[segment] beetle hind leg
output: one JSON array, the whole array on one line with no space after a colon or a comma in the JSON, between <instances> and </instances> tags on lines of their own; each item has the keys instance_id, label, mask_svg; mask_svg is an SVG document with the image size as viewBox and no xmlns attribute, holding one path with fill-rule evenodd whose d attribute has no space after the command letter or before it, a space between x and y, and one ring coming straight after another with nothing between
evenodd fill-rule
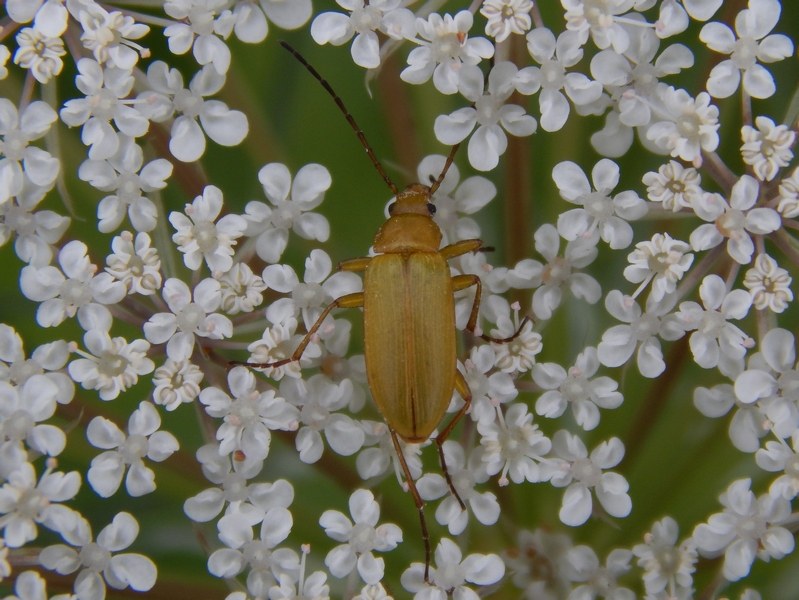
<instances>
[{"instance_id":1,"label":"beetle hind leg","mask_svg":"<svg viewBox=\"0 0 799 600\"><path fill-rule=\"evenodd\" d=\"M455 388L464 400L464 404L435 439L437 447L442 471L450 491L458 502L462 510L466 510L466 506L455 487L448 469L443 448L443 444L448 438L454 428L470 408L472 399L471 391L466 380L460 371L456 369L455 382Z\"/></svg>"}]
</instances>

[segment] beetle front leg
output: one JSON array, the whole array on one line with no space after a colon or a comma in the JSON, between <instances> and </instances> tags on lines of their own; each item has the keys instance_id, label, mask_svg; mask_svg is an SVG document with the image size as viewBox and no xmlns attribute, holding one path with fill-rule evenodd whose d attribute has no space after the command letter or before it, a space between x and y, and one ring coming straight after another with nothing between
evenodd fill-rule
<instances>
[{"instance_id":1,"label":"beetle front leg","mask_svg":"<svg viewBox=\"0 0 799 600\"><path fill-rule=\"evenodd\" d=\"M466 330L474 334L477 326L477 322L482 293L482 283L479 277L473 274L465 274L463 275L457 275L452 278L453 291L459 291L467 288L473 285L476 286L476 292L469 319L466 326ZM518 329L510 336L505 338L495 338L485 334L479 334L480 338L486 341L496 343L507 343L512 341L521 334L521 332L526 323L530 320L528 316L525 316L520 324Z\"/></svg>"},{"instance_id":2,"label":"beetle front leg","mask_svg":"<svg viewBox=\"0 0 799 600\"><path fill-rule=\"evenodd\" d=\"M308 331L291 356L287 358L272 362L264 363L256 363L233 361L229 365L239 365L248 366L254 368L277 368L292 362L300 360L304 351L323 322L333 309L338 308L358 308L363 306L364 298L362 291L356 293L348 294L337 298L326 307Z\"/></svg>"},{"instance_id":3,"label":"beetle front leg","mask_svg":"<svg viewBox=\"0 0 799 600\"><path fill-rule=\"evenodd\" d=\"M360 272L365 271L372 259L372 257L362 257L353 259L346 260L339 263L338 268L339 271Z\"/></svg>"},{"instance_id":4,"label":"beetle front leg","mask_svg":"<svg viewBox=\"0 0 799 600\"><path fill-rule=\"evenodd\" d=\"M431 548L428 530L424 513L424 508L425 504L420 494L412 477L396 432L389 427L390 435L402 470L409 489L419 514L420 523L425 553L425 560L424 581L430 585L429 571L431 560Z\"/></svg>"},{"instance_id":5,"label":"beetle front leg","mask_svg":"<svg viewBox=\"0 0 799 600\"><path fill-rule=\"evenodd\" d=\"M470 252L474 252L478 250L482 247L482 240L478 239L467 239L448 245L440 249L439 252L447 261L453 258Z\"/></svg>"}]
</instances>

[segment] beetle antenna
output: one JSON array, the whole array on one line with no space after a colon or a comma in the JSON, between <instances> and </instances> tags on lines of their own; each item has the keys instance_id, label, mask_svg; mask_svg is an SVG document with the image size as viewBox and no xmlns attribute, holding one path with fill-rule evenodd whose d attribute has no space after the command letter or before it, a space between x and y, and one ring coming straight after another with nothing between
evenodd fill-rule
<instances>
[{"instance_id":1,"label":"beetle antenna","mask_svg":"<svg viewBox=\"0 0 799 600\"><path fill-rule=\"evenodd\" d=\"M449 169L453 163L455 155L460 146L460 142L452 146L443 168L437 179L430 185L430 191L431 197L439 187L443 181Z\"/></svg>"},{"instance_id":2,"label":"beetle antenna","mask_svg":"<svg viewBox=\"0 0 799 600\"><path fill-rule=\"evenodd\" d=\"M348 111L343 101L330 84L321 75L299 52L286 42L281 40L280 45L293 55L323 87L333 99L339 109L342 113L349 124L355 132L361 144L364 148L368 156L380 175L395 195L398 194L398 188L387 174L377 158L364 133L357 123L355 119ZM445 172L451 162L451 158L445 168Z\"/></svg>"}]
</instances>

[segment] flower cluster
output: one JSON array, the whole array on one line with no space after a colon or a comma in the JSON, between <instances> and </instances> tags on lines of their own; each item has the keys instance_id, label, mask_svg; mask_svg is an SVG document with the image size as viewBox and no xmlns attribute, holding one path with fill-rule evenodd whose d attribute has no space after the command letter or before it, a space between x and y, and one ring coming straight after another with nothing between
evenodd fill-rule
<instances>
[{"instance_id":1,"label":"flower cluster","mask_svg":"<svg viewBox=\"0 0 799 600\"><path fill-rule=\"evenodd\" d=\"M4 306L0 331L0 581L16 598L101 600L113 590L179 589L187 598L212 585L227 600L413 597L417 600L484 597L658 599L761 596L747 582L755 572L765 597L787 597L785 558L795 552L799 490L799 396L793 276L798 267L799 179L796 102L791 102L798 64L785 24L796 18L796 3L754 0L721 9L721 0L561 0L560 6L529 0L429 3L414 0L337 0L322 10L310 0L171 0L164 1L5 0L0 41L0 239ZM382 101L401 164L381 163L355 119L326 79L300 59L322 85L311 100L269 35L270 27L307 32L324 56L346 57ZM394 194L393 171L411 172L431 192L423 214L396 214L392 200L372 249L359 237L361 258L346 261L334 223L358 223L368 162L343 157L345 142L318 131L327 119L347 121ZM187 583L175 553L194 561L201 552L206 573ZM408 150L437 140L454 151L407 160ZM485 207L506 204L506 231ZM48 597L47 588L67 581L66 593ZM351 175L350 204L338 181ZM320 162L329 142L331 169Z\"/></svg>"}]
</instances>

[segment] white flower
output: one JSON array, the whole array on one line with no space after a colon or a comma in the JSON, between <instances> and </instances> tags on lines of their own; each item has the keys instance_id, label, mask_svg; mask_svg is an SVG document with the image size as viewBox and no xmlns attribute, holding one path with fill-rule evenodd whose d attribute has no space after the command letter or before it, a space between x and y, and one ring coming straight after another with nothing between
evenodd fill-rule
<instances>
[{"instance_id":1,"label":"white flower","mask_svg":"<svg viewBox=\"0 0 799 600\"><path fill-rule=\"evenodd\" d=\"M63 41L58 35L52 36L33 28L26 27L20 30L15 39L18 48L14 56L14 63L25 69L29 69L35 79L42 84L46 84L54 77L61 73L63 66L62 58L66 53Z\"/></svg>"},{"instance_id":2,"label":"white flower","mask_svg":"<svg viewBox=\"0 0 799 600\"><path fill-rule=\"evenodd\" d=\"M488 83L486 88L483 75L479 67L467 64L462 66L459 72L458 90L467 99L474 103L474 107L461 108L450 114L437 117L434 126L435 135L442 143L453 145L461 142L478 126L468 145L468 155L470 164L478 170L487 171L496 167L500 157L507 149L507 139L504 130L516 136L526 136L534 133L537 125L535 119L526 113L521 106L504 104L514 91L518 68L512 63L503 61L495 64L488 76Z\"/></svg>"},{"instance_id":3,"label":"white flower","mask_svg":"<svg viewBox=\"0 0 799 600\"><path fill-rule=\"evenodd\" d=\"M60 404L68 404L74 396L74 383L62 370L69 357L69 347L66 341L59 340L38 346L27 358L25 353L21 337L13 328L5 324L0 324L0 380L18 386L23 386L31 378L42 374L53 384L57 387L56 401Z\"/></svg>"},{"instance_id":4,"label":"white flower","mask_svg":"<svg viewBox=\"0 0 799 600\"><path fill-rule=\"evenodd\" d=\"M663 119L652 123L646 131L646 138L651 141L664 152L692 163L696 166L701 165L702 160L701 153L715 151L719 144L718 127L718 108L710 103L710 96L705 92L700 92L695 99L685 90L671 87L664 87L659 89L658 98L662 106Z\"/></svg>"},{"instance_id":5,"label":"white flower","mask_svg":"<svg viewBox=\"0 0 799 600\"><path fill-rule=\"evenodd\" d=\"M442 538L435 550L434 557L435 566L430 569L430 585L425 580L425 566L420 563L413 563L401 576L401 584L408 592L414 592L414 600L446 600L452 597L461 600L475 600L480 596L467 586L467 582L479 586L488 586L499 581L505 573L505 566L499 556L492 554L470 554L464 558L458 544L447 538Z\"/></svg>"},{"instance_id":6,"label":"white flower","mask_svg":"<svg viewBox=\"0 0 799 600\"><path fill-rule=\"evenodd\" d=\"M559 163L554 167L552 176L562 198L581 207L564 212L559 216L557 225L558 233L567 240L574 240L580 237L590 237L597 234L614 249L626 248L632 241L632 228L626 221L640 219L647 211L646 203L632 190L624 191L611 198L610 194L619 182L620 172L618 165L609 159L601 159L593 168L591 174L594 190L582 169L575 162L567 161Z\"/></svg>"},{"instance_id":7,"label":"white flower","mask_svg":"<svg viewBox=\"0 0 799 600\"><path fill-rule=\"evenodd\" d=\"M300 600L304 599L321 600L329 600L329 587L327 583L327 574L322 571L315 571L306 577L305 572L306 558L310 551L310 546L306 544L301 547L302 555L298 577L293 577L287 573L280 573L278 577L278 585L272 586L269 590L269 600ZM356 595L353 600L359 599Z\"/></svg>"},{"instance_id":8,"label":"white flower","mask_svg":"<svg viewBox=\"0 0 799 600\"><path fill-rule=\"evenodd\" d=\"M579 32L581 45L585 43L590 35L598 48L605 49L612 45L614 51L620 54L625 52L629 44L629 35L624 25L624 20L615 18L631 9L635 5L635 0L560 0L565 11L566 29Z\"/></svg>"},{"instance_id":9,"label":"white flower","mask_svg":"<svg viewBox=\"0 0 799 600\"><path fill-rule=\"evenodd\" d=\"M59 36L66 30L68 14L60 0L7 0L6 9L9 17L18 23L27 23L33 21L35 29L51 36Z\"/></svg>"},{"instance_id":10,"label":"white flower","mask_svg":"<svg viewBox=\"0 0 799 600\"><path fill-rule=\"evenodd\" d=\"M697 558L697 553L694 543L690 538L677 545L679 530L677 523L673 518L666 516L653 524L651 530L644 535L644 543L635 545L632 549L638 564L644 570L643 581L647 594L654 595L666 591L677 597L684 593L690 594L693 589L693 575Z\"/></svg>"},{"instance_id":11,"label":"white flower","mask_svg":"<svg viewBox=\"0 0 799 600\"><path fill-rule=\"evenodd\" d=\"M134 18L119 11L109 12L95 2L78 3L77 16L82 28L81 41L85 47L93 53L94 57L99 63L124 69L132 69L138 61L139 56L148 57L150 52L132 41L144 37L149 31L149 27L143 24L135 22Z\"/></svg>"},{"instance_id":12,"label":"white flower","mask_svg":"<svg viewBox=\"0 0 799 600\"><path fill-rule=\"evenodd\" d=\"M208 278L199 282L194 289L193 293L183 281L176 278L166 279L163 289L163 297L171 312L155 313L143 326L145 337L153 344L167 343L166 350L168 356L176 361L190 358L193 351L196 336L212 339L223 339L232 336L232 322L225 316L216 312L221 302L220 284L216 279Z\"/></svg>"},{"instance_id":13,"label":"white flower","mask_svg":"<svg viewBox=\"0 0 799 600\"><path fill-rule=\"evenodd\" d=\"M666 38L681 33L687 29L689 22L689 17L698 21L705 21L712 17L722 4L724 0L685 0L681 2L669 0L660 4L660 11L659 18L655 25L655 30L660 38Z\"/></svg>"},{"instance_id":14,"label":"white flower","mask_svg":"<svg viewBox=\"0 0 799 600\"><path fill-rule=\"evenodd\" d=\"M247 202L244 217L247 223L246 236L255 238L256 250L258 256L268 263L277 263L287 245L289 228L304 239L326 242L330 233L329 223L323 215L310 211L320 205L332 182L329 171L323 166L315 163L307 164L298 170L293 181L287 167L280 163L269 163L259 170L258 177L267 198L272 206L258 201Z\"/></svg>"},{"instance_id":15,"label":"white flower","mask_svg":"<svg viewBox=\"0 0 799 600\"><path fill-rule=\"evenodd\" d=\"M96 274L97 266L91 263L87 255L88 249L84 243L76 239L64 245L57 256L61 269L51 266L38 267L31 264L23 268L20 275L20 288L27 298L41 303L37 311L37 322L43 327L50 327L60 325L66 318L99 309L108 312L102 305L114 304L120 302L126 294L126 286L107 273Z\"/></svg>"},{"instance_id":16,"label":"white flower","mask_svg":"<svg viewBox=\"0 0 799 600\"><path fill-rule=\"evenodd\" d=\"M97 206L98 226L99 231L106 233L116 230L127 213L134 229L142 232L151 231L156 227L157 211L155 203L143 194L164 188L172 172L172 165L167 159L156 159L143 166L143 149L128 136L120 135L118 148L115 154L106 160L88 160L83 162L78 169L78 176L100 190L112 193L102 198Z\"/></svg>"},{"instance_id":17,"label":"white flower","mask_svg":"<svg viewBox=\"0 0 799 600\"><path fill-rule=\"evenodd\" d=\"M581 439L566 430L558 430L552 439L552 448L556 456L560 459L553 468L551 482L556 487L566 487L559 515L560 520L565 524L576 527L586 522L591 515L593 507L591 493L592 488L598 501L608 514L615 517L626 517L630 513L632 505L628 491L629 485L623 476L613 472L602 472L619 464L624 456L624 446L620 439L614 437L596 447L589 455L585 445Z\"/></svg>"},{"instance_id":18,"label":"white flower","mask_svg":"<svg viewBox=\"0 0 799 600\"><path fill-rule=\"evenodd\" d=\"M231 59L230 50L223 40L229 36L235 24L235 18L228 8L228 3L224 0L167 0L163 6L164 11L176 21L164 28L164 34L167 38L170 51L177 55L186 54L193 46L193 54L199 64L213 67L216 72L223 75L228 71Z\"/></svg>"},{"instance_id":19,"label":"white flower","mask_svg":"<svg viewBox=\"0 0 799 600\"><path fill-rule=\"evenodd\" d=\"M235 451L241 452L247 461L256 461L264 459L269 453L271 438L271 430L295 431L298 426L298 410L276 395L272 389L260 393L256 388L256 382L253 373L245 367L234 367L228 374L227 382L233 399L220 389L215 387L207 387L200 392L199 399L210 416L224 421L218 428L216 437L220 442L219 454L229 454Z\"/></svg>"},{"instance_id":20,"label":"white flower","mask_svg":"<svg viewBox=\"0 0 799 600\"><path fill-rule=\"evenodd\" d=\"M491 344L481 344L472 348L469 357L463 364L463 373L472 394L472 400L468 413L475 422L493 422L497 417L496 407L500 404L507 403L517 397L518 390L510 373L498 372L494 369L496 361L496 353Z\"/></svg>"},{"instance_id":21,"label":"white flower","mask_svg":"<svg viewBox=\"0 0 799 600\"><path fill-rule=\"evenodd\" d=\"M793 170L790 176L782 179L779 185L779 202L777 209L784 218L796 218L799 214L799 167Z\"/></svg>"},{"instance_id":22,"label":"white flower","mask_svg":"<svg viewBox=\"0 0 799 600\"><path fill-rule=\"evenodd\" d=\"M684 208L692 209L695 203L702 198L701 177L699 171L691 167L685 167L677 161L671 160L659 168L657 172L648 172L642 177L642 181L647 187L647 196L650 201L661 203L664 209L675 213Z\"/></svg>"},{"instance_id":23,"label":"white flower","mask_svg":"<svg viewBox=\"0 0 799 600\"><path fill-rule=\"evenodd\" d=\"M481 436L480 442L482 449L481 459L488 475L500 474L498 483L503 486L509 483L508 478L516 484L525 481L536 482L547 481L551 476L544 459L551 447L551 442L533 422L533 414L528 412L527 404L513 403L504 414L497 408L498 420L479 422L476 427Z\"/></svg>"},{"instance_id":24,"label":"white flower","mask_svg":"<svg viewBox=\"0 0 799 600\"><path fill-rule=\"evenodd\" d=\"M751 297L746 291L738 289L729 291L722 278L717 275L708 275L703 280L698 292L705 308L694 302L682 302L675 316L686 331L693 331L689 340L690 346L695 362L703 368L713 368L717 366L724 375L733 376L742 370L744 357L748 348L754 346L754 341L740 329L728 321L743 319L748 314L752 301Z\"/></svg>"},{"instance_id":25,"label":"white flower","mask_svg":"<svg viewBox=\"0 0 799 600\"><path fill-rule=\"evenodd\" d=\"M444 94L454 94L458 89L460 74L463 65L476 65L482 60L493 56L494 48L490 41L481 37L469 38L468 33L473 23L473 14L463 9L455 15L432 13L426 19L416 18L416 29L422 39L414 41L420 45L411 51L408 57L408 66L399 74L402 80L412 84L421 84L429 80L432 75L434 85L438 91Z\"/></svg>"},{"instance_id":26,"label":"white flower","mask_svg":"<svg viewBox=\"0 0 799 600\"><path fill-rule=\"evenodd\" d=\"M66 437L64 431L54 425L42 423L55 413L60 391L59 387L47 374L36 373L19 385L13 385L5 381L0 381L0 443L10 442L19 444L23 443L33 451L55 457L62 452L66 443Z\"/></svg>"},{"instance_id":27,"label":"white flower","mask_svg":"<svg viewBox=\"0 0 799 600\"><path fill-rule=\"evenodd\" d=\"M578 106L591 104L599 99L602 93L602 85L597 81L591 81L583 73L567 73L567 69L574 66L582 59L583 53L577 33L568 31L561 33L557 39L548 28L536 28L527 35L527 45L529 53L542 67L530 66L519 71L516 85L519 92L528 95L539 91L539 106L541 113L541 126L547 132L559 131L567 121L570 110L566 95Z\"/></svg>"},{"instance_id":28,"label":"white flower","mask_svg":"<svg viewBox=\"0 0 799 600\"><path fill-rule=\"evenodd\" d=\"M746 370L736 375L734 388L736 398L745 404L757 403L768 418L773 431L778 437L787 438L799 427L799 390L794 382L799 378L797 367L794 335L788 330L776 327L768 331L761 341L760 352L752 357Z\"/></svg>"},{"instance_id":29,"label":"white flower","mask_svg":"<svg viewBox=\"0 0 799 600\"><path fill-rule=\"evenodd\" d=\"M533 0L487 0L482 3L480 14L487 18L485 34L494 38L497 43L505 41L512 33L522 35L529 31L532 25L530 13L533 7Z\"/></svg>"},{"instance_id":30,"label":"white flower","mask_svg":"<svg viewBox=\"0 0 799 600\"><path fill-rule=\"evenodd\" d=\"M44 136L58 117L54 110L44 101L34 101L27 105L20 114L14 104L6 98L0 98L0 170L0 208L12 197L21 195L26 178L36 186L48 188L53 185L59 170L59 160L40 148L29 143Z\"/></svg>"},{"instance_id":31,"label":"white flower","mask_svg":"<svg viewBox=\"0 0 799 600\"><path fill-rule=\"evenodd\" d=\"M84 352L76 349L75 352L82 356L69 364L68 371L71 377L86 389L98 390L101 400L112 400L137 383L139 376L151 373L155 367L153 361L146 356L151 344L143 339L137 339L129 343L122 337L110 337L107 328L91 328L84 334L84 344L89 352Z\"/></svg>"},{"instance_id":32,"label":"white flower","mask_svg":"<svg viewBox=\"0 0 799 600\"><path fill-rule=\"evenodd\" d=\"M610 290L605 299L605 307L612 316L626 324L613 326L606 330L597 349L600 362L605 366L616 367L624 365L637 349L636 361L638 369L644 377L653 378L661 374L665 368L659 337L668 340L679 339L684 333L670 313L674 300L669 296L661 302L655 302L650 295L646 304L646 312L642 312L641 308L630 296L624 296L619 290Z\"/></svg>"},{"instance_id":33,"label":"white flower","mask_svg":"<svg viewBox=\"0 0 799 600\"><path fill-rule=\"evenodd\" d=\"M123 231L120 235L113 237L112 246L113 253L106 258L106 272L125 285L129 294L153 295L162 285L162 277L160 272L161 264L157 251L151 244L150 236L143 232L137 233L135 237L129 231Z\"/></svg>"},{"instance_id":34,"label":"white flower","mask_svg":"<svg viewBox=\"0 0 799 600\"><path fill-rule=\"evenodd\" d=\"M118 553L132 544L139 532L139 525L135 518L127 512L121 512L116 514L111 523L100 531L96 542L92 541L91 529L88 522L82 520L81 526L73 528L66 538L72 547L60 544L45 547L39 555L39 562L46 568L63 575L68 575L80 570L74 580L73 589L80 600L100 600L105 597L106 584L115 589L124 589L129 587L137 592L145 592L151 589L156 581L157 569L155 564L144 555L133 553Z\"/></svg>"},{"instance_id":35,"label":"white flower","mask_svg":"<svg viewBox=\"0 0 799 600\"><path fill-rule=\"evenodd\" d=\"M690 247L687 243L674 239L667 233L655 233L650 241L643 241L636 244L635 250L628 255L627 259L631 264L625 267L623 274L628 281L641 284L632 297L637 297L647 285L651 284L650 295L654 301L659 301L676 290L676 285L690 267L693 261L693 255L689 251Z\"/></svg>"},{"instance_id":36,"label":"white flower","mask_svg":"<svg viewBox=\"0 0 799 600\"><path fill-rule=\"evenodd\" d=\"M778 266L775 260L767 254L757 254L752 268L747 271L743 283L752 296L753 306L758 310L768 309L775 313L782 313L793 299L794 295L791 288L792 278L788 271Z\"/></svg>"},{"instance_id":37,"label":"white flower","mask_svg":"<svg viewBox=\"0 0 799 600\"><path fill-rule=\"evenodd\" d=\"M249 266L245 263L234 263L230 270L217 277L220 283L221 299L220 308L229 315L238 314L244 312L251 312L263 302L263 293L267 288L262 278L254 274Z\"/></svg>"},{"instance_id":38,"label":"white flower","mask_svg":"<svg viewBox=\"0 0 799 600\"><path fill-rule=\"evenodd\" d=\"M752 167L757 178L763 181L770 181L774 179L781 168L790 164L793 158L793 153L791 149L796 139L796 133L784 125L777 126L770 118L763 116L758 116L755 120L756 129L748 125L743 126L741 132L743 144L741 150L744 162Z\"/></svg>"},{"instance_id":39,"label":"white flower","mask_svg":"<svg viewBox=\"0 0 799 600\"><path fill-rule=\"evenodd\" d=\"M351 49L351 54L355 64L368 69L376 69L381 63L378 31L393 39L411 38L415 33L413 12L402 6L402 0L372 0L368 3L361 0L336 0L340 6L351 13L350 15L334 12L323 12L314 19L311 28L311 35L316 43L322 45L328 43L338 46L346 43L355 36Z\"/></svg>"},{"instance_id":40,"label":"white flower","mask_svg":"<svg viewBox=\"0 0 799 600\"><path fill-rule=\"evenodd\" d=\"M566 572L565 554L573 544L569 536L542 527L532 531L521 529L516 534L516 546L508 549L503 558L514 586L520 589L526 598L540 598L550 600L566 598L572 587Z\"/></svg>"},{"instance_id":41,"label":"white flower","mask_svg":"<svg viewBox=\"0 0 799 600\"><path fill-rule=\"evenodd\" d=\"M232 9L235 22L233 30L236 36L242 41L249 43L259 43L266 38L268 31L268 20L281 28L290 30L298 28L305 24L311 16L312 12L311 0L293 0L289 3L282 0L261 0L257 2L236 2Z\"/></svg>"},{"instance_id":42,"label":"white flower","mask_svg":"<svg viewBox=\"0 0 799 600\"><path fill-rule=\"evenodd\" d=\"M699 412L710 418L717 418L725 416L734 406L736 410L729 424L729 436L735 448L743 452L754 453L760 446L759 439L769 433L769 422L763 411L757 403L753 404L737 400L732 384L719 384L711 388L697 387L694 391L694 404Z\"/></svg>"},{"instance_id":43,"label":"white flower","mask_svg":"<svg viewBox=\"0 0 799 600\"><path fill-rule=\"evenodd\" d=\"M447 526L451 535L461 535L468 524L469 511L462 509L458 497L473 512L476 519L484 525L494 525L500 516L500 506L495 495L490 492L478 493L475 489L476 484L488 481L488 474L482 469L479 452L472 453L467 464L462 445L452 440L447 440L442 447L449 478L459 497L453 496L444 475L426 473L416 482L417 488L423 500L428 501L447 496L438 506L435 513L437 522Z\"/></svg>"},{"instance_id":44,"label":"white flower","mask_svg":"<svg viewBox=\"0 0 799 600\"><path fill-rule=\"evenodd\" d=\"M539 363L534 366L532 374L534 382L546 391L537 400L535 406L536 413L547 418L558 418L569 406L577 424L587 431L595 428L600 422L599 408L616 409L623 401L623 396L618 390L618 383L609 377L603 376L591 379L596 373L600 365L595 347L588 347L578 355L574 365L567 371L555 363Z\"/></svg>"},{"instance_id":45,"label":"white flower","mask_svg":"<svg viewBox=\"0 0 799 600\"><path fill-rule=\"evenodd\" d=\"M203 379L203 371L187 359L176 360L172 358L167 358L166 362L155 370L153 377L153 400L156 404L161 405L168 411L172 411L182 404L191 402L200 394L200 384Z\"/></svg>"},{"instance_id":46,"label":"white flower","mask_svg":"<svg viewBox=\"0 0 799 600\"><path fill-rule=\"evenodd\" d=\"M770 63L792 56L794 47L790 37L780 34L767 35L778 22L781 11L781 3L777 0L748 0L748 8L740 11L735 20L735 29L739 39L726 24L716 22L705 24L700 33L700 38L710 49L723 54L729 54L730 58L719 63L712 69L708 78L707 89L714 97L725 98L733 94L738 88L743 72L743 89L749 95L755 98L768 98L776 92L776 87L771 73L757 62Z\"/></svg>"},{"instance_id":47,"label":"white flower","mask_svg":"<svg viewBox=\"0 0 799 600\"><path fill-rule=\"evenodd\" d=\"M339 542L345 542L330 551L325 558L325 563L332 575L341 578L346 576L356 568L361 579L366 583L375 584L384 577L384 562L382 558L374 556L373 551L386 552L394 549L402 540L402 532L395 524L384 524L377 526L380 514L380 508L371 491L361 489L355 491L349 498L349 509L354 523L339 511L327 510L321 516L319 522L328 536Z\"/></svg>"},{"instance_id":48,"label":"white flower","mask_svg":"<svg viewBox=\"0 0 799 600\"><path fill-rule=\"evenodd\" d=\"M46 589L46 581L38 572L29 570L18 573L14 585L15 596L6 596L4 600L46 600L49 598L52 600L74 600L74 596L70 594L58 594L53 596L49 596Z\"/></svg>"},{"instance_id":49,"label":"white flower","mask_svg":"<svg viewBox=\"0 0 799 600\"><path fill-rule=\"evenodd\" d=\"M134 79L130 70L102 66L93 59L83 58L76 63L80 74L76 77L76 86L86 97L67 101L60 112L61 119L69 126L82 126L81 137L83 143L89 147L89 158L95 160L108 159L116 154L121 144L117 132L111 125L112 120L118 131L132 138L142 137L147 131L150 125L147 119L139 110L139 104L134 105L127 99L133 89Z\"/></svg>"},{"instance_id":50,"label":"white flower","mask_svg":"<svg viewBox=\"0 0 799 600\"><path fill-rule=\"evenodd\" d=\"M706 523L698 524L693 533L693 538L699 551L703 556L714 557L724 554L723 576L730 581L735 581L747 576L756 557L767 562L771 558L780 559L794 551L794 539L792 533L782 525L789 521L791 516L790 504L787 500L767 494L756 498L750 489L750 479L741 479L733 482L719 498L724 508L724 512L712 514Z\"/></svg>"},{"instance_id":51,"label":"white flower","mask_svg":"<svg viewBox=\"0 0 799 600\"><path fill-rule=\"evenodd\" d=\"M302 357L297 361L289 361L278 367L262 367L258 366L285 360L292 356L304 336L294 333L298 324L296 318L291 317L282 322L265 328L261 338L249 344L247 348L250 354L247 364L251 367L258 370L277 382L285 376L296 378L301 378L301 367L314 362L323 355L321 346L313 341L304 349Z\"/></svg>"},{"instance_id":52,"label":"white flower","mask_svg":"<svg viewBox=\"0 0 799 600\"><path fill-rule=\"evenodd\" d=\"M34 211L49 190L32 184L26 177L23 182L23 188L17 196L4 202L0 202L0 246L4 245L9 239L14 238L14 249L18 257L25 262L37 266L44 266L50 264L56 249L53 245L60 240L70 223L70 219L49 210Z\"/></svg>"},{"instance_id":53,"label":"white flower","mask_svg":"<svg viewBox=\"0 0 799 600\"><path fill-rule=\"evenodd\" d=\"M194 271L199 270L203 259L212 273L229 271L233 264L233 248L238 238L242 236L246 227L246 221L239 215L227 214L217 221L223 206L222 190L212 185L206 185L201 196L197 196L192 203L185 205L185 214L178 212L170 212L169 220L177 232L171 237L184 255L183 260L187 267Z\"/></svg>"},{"instance_id":54,"label":"white flower","mask_svg":"<svg viewBox=\"0 0 799 600\"><path fill-rule=\"evenodd\" d=\"M129 416L127 437L112 421L99 416L92 419L87 427L86 434L89 441L94 447L107 450L92 459L87 478L93 489L102 497L107 498L114 494L119 487L126 469L128 470L125 482L127 492L134 498L150 493L156 489L154 472L143 461L144 457L156 462L164 461L179 448L178 440L168 431L158 431L161 424L160 416L152 404L148 402L140 402L138 408Z\"/></svg>"},{"instance_id":55,"label":"white flower","mask_svg":"<svg viewBox=\"0 0 799 600\"><path fill-rule=\"evenodd\" d=\"M629 571L632 552L625 549L614 549L608 555L605 562L605 567L601 565L597 556L589 546L579 545L569 549L564 558L566 565L566 572L572 581L583 584L575 587L569 595L569 600L592 599L599 596L616 600L633 600L637 597L632 591L619 585L617 580Z\"/></svg>"},{"instance_id":56,"label":"white flower","mask_svg":"<svg viewBox=\"0 0 799 600\"><path fill-rule=\"evenodd\" d=\"M708 222L694 229L690 236L691 247L696 251L706 250L717 246L726 238L727 253L739 264L748 264L751 260L755 247L751 235L762 235L770 233L780 228L782 222L779 213L772 208L758 205L760 186L756 179L748 175L743 175L732 187L728 203L722 195L715 193L705 193L694 205L694 210L699 217Z\"/></svg>"},{"instance_id":57,"label":"white flower","mask_svg":"<svg viewBox=\"0 0 799 600\"><path fill-rule=\"evenodd\" d=\"M358 422L347 415L335 412L348 406L353 396L353 383L348 378L336 383L322 374L317 374L306 380L291 378L284 379L280 385L280 393L286 400L299 409L299 419L301 426L295 438L295 444L301 460L306 463L315 463L321 458L324 448L323 433L331 450L342 456L349 456L360 450L365 440L364 431Z\"/></svg>"},{"instance_id":58,"label":"white flower","mask_svg":"<svg viewBox=\"0 0 799 600\"><path fill-rule=\"evenodd\" d=\"M78 492L81 481L80 475L76 470L69 473L54 472L52 467L48 467L37 482L33 465L24 461L18 468L11 472L0 490L0 527L3 531L5 545L11 548L18 548L35 539L38 534L37 523L63 535L68 531L72 531L81 517L78 512L60 503L72 499Z\"/></svg>"},{"instance_id":59,"label":"white flower","mask_svg":"<svg viewBox=\"0 0 799 600\"><path fill-rule=\"evenodd\" d=\"M179 160L186 162L196 161L204 154L206 146L205 134L221 146L237 146L247 135L249 126L246 116L240 111L232 110L224 103L218 100L206 100L205 96L210 96L220 91L225 83L225 76L208 65L195 74L186 90L183 86L183 76L177 69L168 67L163 61L155 61L147 69L147 81L151 89L143 92L137 97L137 105L148 118L156 122L165 122L179 112L171 126L169 146L170 152Z\"/></svg>"}]
</instances>

